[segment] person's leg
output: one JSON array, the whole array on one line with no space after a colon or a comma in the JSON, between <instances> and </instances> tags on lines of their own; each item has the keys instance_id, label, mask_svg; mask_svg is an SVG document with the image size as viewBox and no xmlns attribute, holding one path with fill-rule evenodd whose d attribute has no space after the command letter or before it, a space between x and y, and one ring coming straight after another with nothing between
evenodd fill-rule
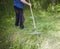
<instances>
[{"instance_id":1,"label":"person's leg","mask_svg":"<svg viewBox=\"0 0 60 49\"><path fill-rule=\"evenodd\" d=\"M15 24L17 27L19 24L19 9L18 8L14 6L15 11L16 15L16 19Z\"/></svg>"},{"instance_id":2,"label":"person's leg","mask_svg":"<svg viewBox=\"0 0 60 49\"><path fill-rule=\"evenodd\" d=\"M23 29L24 27L24 16L23 9L20 9L20 10L19 14L20 12L19 16L20 24L20 28Z\"/></svg>"}]
</instances>

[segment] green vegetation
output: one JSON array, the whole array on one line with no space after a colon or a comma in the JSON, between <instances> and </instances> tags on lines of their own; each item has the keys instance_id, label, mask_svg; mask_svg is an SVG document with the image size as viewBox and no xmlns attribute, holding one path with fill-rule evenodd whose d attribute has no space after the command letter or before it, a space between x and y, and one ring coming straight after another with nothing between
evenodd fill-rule
<instances>
[{"instance_id":1,"label":"green vegetation","mask_svg":"<svg viewBox=\"0 0 60 49\"><path fill-rule=\"evenodd\" d=\"M15 22L15 13L14 13L14 8L13 9L12 0L8 2L7 0L1 0L0 5L1 8L0 8L0 49L60 49L60 4L59 4L60 2L58 2L58 0L57 1L56 5L54 7L55 9L54 11L52 11L52 4L50 2L49 5L47 5L48 6L48 8L47 7L43 9L40 9L40 7L38 9L35 7L36 6L36 0L33 0L33 1L31 0L31 2L33 2L34 4L33 4L34 6L33 7L34 16L36 21L37 31L39 31L39 32L43 32L42 34L39 35L29 35L27 33L29 33L34 31L34 28L33 28L32 18L31 17L30 11L28 7L27 9L24 9L24 14L25 14L25 23L24 24L25 25L25 29L24 30L20 30L20 28L19 27L17 27L14 25L14 22ZM41 4L41 6L43 5L44 8L44 4L46 5L46 3L43 4L43 0L41 0L42 3ZM40 6L40 4L38 4L38 6L37 7ZM46 2L47 0L45 1L44 2ZM38 0L40 2L40 0ZM2 1L4 2L2 3ZM37 2L37 3L39 3ZM5 2L6 1L6 2ZM47 9L47 10L46 10Z\"/></svg>"}]
</instances>

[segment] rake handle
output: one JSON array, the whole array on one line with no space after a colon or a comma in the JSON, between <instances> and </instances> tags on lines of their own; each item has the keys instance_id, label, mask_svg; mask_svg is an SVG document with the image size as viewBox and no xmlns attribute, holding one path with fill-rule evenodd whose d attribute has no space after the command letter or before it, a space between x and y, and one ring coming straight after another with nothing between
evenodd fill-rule
<instances>
[{"instance_id":1,"label":"rake handle","mask_svg":"<svg viewBox=\"0 0 60 49\"><path fill-rule=\"evenodd\" d=\"M36 26L34 17L32 7L30 5L30 9L33 21L34 27L35 31L36 30ZM30 0L29 0L29 4L30 2Z\"/></svg>"}]
</instances>

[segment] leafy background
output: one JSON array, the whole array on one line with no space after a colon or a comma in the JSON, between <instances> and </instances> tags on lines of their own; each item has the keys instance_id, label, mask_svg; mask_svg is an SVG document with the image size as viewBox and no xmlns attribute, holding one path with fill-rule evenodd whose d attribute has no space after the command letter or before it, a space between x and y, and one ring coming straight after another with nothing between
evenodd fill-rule
<instances>
[{"instance_id":1,"label":"leafy background","mask_svg":"<svg viewBox=\"0 0 60 49\"><path fill-rule=\"evenodd\" d=\"M14 24L15 22L15 14L13 4L13 0L8 1L10 0L0 0L0 49L60 49L60 0L55 0L55 3L54 0L31 0L33 11L36 23L37 29L38 32L42 32L42 34L36 35L30 35L26 33L30 33L34 31L32 20L31 14L29 13L31 13L28 6L25 5L24 9L25 21L24 26L25 24L25 29L24 30L20 30L20 28L15 26ZM53 6L54 10L52 8ZM28 1L30 0L26 0ZM54 3L56 4L53 4Z\"/></svg>"}]
</instances>

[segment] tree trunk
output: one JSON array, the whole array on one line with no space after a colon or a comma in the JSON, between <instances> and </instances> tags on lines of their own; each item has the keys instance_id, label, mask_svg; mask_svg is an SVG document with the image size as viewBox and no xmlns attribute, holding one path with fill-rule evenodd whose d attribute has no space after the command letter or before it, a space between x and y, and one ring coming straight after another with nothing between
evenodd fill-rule
<instances>
[{"instance_id":1,"label":"tree trunk","mask_svg":"<svg viewBox=\"0 0 60 49\"><path fill-rule=\"evenodd\" d=\"M56 10L55 9L55 4L56 0L52 0L52 11Z\"/></svg>"}]
</instances>

